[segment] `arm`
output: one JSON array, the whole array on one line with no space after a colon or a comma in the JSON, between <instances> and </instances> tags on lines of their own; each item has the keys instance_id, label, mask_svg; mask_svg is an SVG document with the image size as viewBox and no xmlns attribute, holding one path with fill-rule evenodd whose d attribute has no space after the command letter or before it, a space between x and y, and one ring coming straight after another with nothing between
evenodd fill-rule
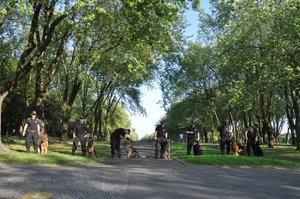
<instances>
[{"instance_id":1,"label":"arm","mask_svg":"<svg viewBox=\"0 0 300 199\"><path fill-rule=\"evenodd\" d=\"M40 129L40 124L38 124L37 127L37 132L40 137L40 133L41 127Z\"/></svg>"},{"instance_id":2,"label":"arm","mask_svg":"<svg viewBox=\"0 0 300 199\"><path fill-rule=\"evenodd\" d=\"M77 125L76 123L74 130L73 131L73 139L76 137Z\"/></svg>"},{"instance_id":3,"label":"arm","mask_svg":"<svg viewBox=\"0 0 300 199\"><path fill-rule=\"evenodd\" d=\"M22 135L25 136L28 125L27 122L24 127L24 129Z\"/></svg>"},{"instance_id":4,"label":"arm","mask_svg":"<svg viewBox=\"0 0 300 199\"><path fill-rule=\"evenodd\" d=\"M247 142L248 138L247 135L248 131L249 130L246 130L244 136L245 134L245 139Z\"/></svg>"},{"instance_id":5,"label":"arm","mask_svg":"<svg viewBox=\"0 0 300 199\"><path fill-rule=\"evenodd\" d=\"M155 129L154 136L154 140L157 140L157 131Z\"/></svg>"}]
</instances>

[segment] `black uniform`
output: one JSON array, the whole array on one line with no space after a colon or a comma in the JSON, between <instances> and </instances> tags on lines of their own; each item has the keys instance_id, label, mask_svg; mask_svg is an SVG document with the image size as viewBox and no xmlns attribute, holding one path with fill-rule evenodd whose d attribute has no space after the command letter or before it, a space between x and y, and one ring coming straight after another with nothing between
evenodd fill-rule
<instances>
[{"instance_id":1,"label":"black uniform","mask_svg":"<svg viewBox=\"0 0 300 199\"><path fill-rule=\"evenodd\" d=\"M73 142L72 155L74 155L76 150L77 150L78 146L78 142L80 142L82 151L82 155L85 156L86 156L86 140L84 139L84 135L87 133L89 133L89 129L85 123L77 123L75 126L74 130L73 130L76 136L77 137L73 138Z\"/></svg>"},{"instance_id":2,"label":"black uniform","mask_svg":"<svg viewBox=\"0 0 300 199\"><path fill-rule=\"evenodd\" d=\"M250 126L247 130L247 138L248 136L247 145L247 152L248 156L251 156L251 147L252 149L253 153L256 157L256 142L255 138L256 138L258 131L257 133L257 128L256 128L252 126Z\"/></svg>"},{"instance_id":3,"label":"black uniform","mask_svg":"<svg viewBox=\"0 0 300 199\"><path fill-rule=\"evenodd\" d=\"M26 123L28 126L26 132L26 145L27 153L30 153L30 142L31 138L33 140L33 144L35 153L38 153L38 149L39 145L38 141L39 137L37 130L38 130L39 121L36 117L34 120L30 117L31 118L27 118Z\"/></svg>"},{"instance_id":4,"label":"black uniform","mask_svg":"<svg viewBox=\"0 0 300 199\"><path fill-rule=\"evenodd\" d=\"M121 136L124 137L125 137L125 130L127 130L123 128L119 128L117 129L113 132L112 133L110 136L111 144L111 150L112 158L116 157L115 156L115 151L117 151L118 158L122 157L121 156L121 151L120 144Z\"/></svg>"},{"instance_id":5,"label":"black uniform","mask_svg":"<svg viewBox=\"0 0 300 199\"><path fill-rule=\"evenodd\" d=\"M161 124L156 126L155 130L157 133L157 139L155 143L155 158L157 158L159 153L160 153L160 158L164 158L165 153L166 151L167 139L167 129L165 125L164 125Z\"/></svg>"},{"instance_id":6,"label":"black uniform","mask_svg":"<svg viewBox=\"0 0 300 199\"><path fill-rule=\"evenodd\" d=\"M219 135L221 139L220 140L220 149L222 154L224 154L225 146L226 144L226 153L229 154L230 152L230 139L229 130L229 126L225 124L223 124L219 127L218 132L219 130Z\"/></svg>"},{"instance_id":7,"label":"black uniform","mask_svg":"<svg viewBox=\"0 0 300 199\"><path fill-rule=\"evenodd\" d=\"M193 149L194 155L196 155L196 151L199 149L194 148L197 146L198 148L199 144L200 143L196 142L195 138L198 133L198 130L195 125L191 124L187 129L187 131L190 131L194 133L192 134L187 134L187 155L190 155L192 147Z\"/></svg>"}]
</instances>

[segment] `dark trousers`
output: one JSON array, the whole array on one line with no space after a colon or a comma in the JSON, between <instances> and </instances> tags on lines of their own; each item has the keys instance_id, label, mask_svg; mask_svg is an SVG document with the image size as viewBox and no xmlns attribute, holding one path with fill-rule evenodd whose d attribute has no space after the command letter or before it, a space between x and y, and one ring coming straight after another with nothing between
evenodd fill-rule
<instances>
[{"instance_id":1,"label":"dark trousers","mask_svg":"<svg viewBox=\"0 0 300 199\"><path fill-rule=\"evenodd\" d=\"M187 139L187 155L190 155L191 151L192 147L193 149L194 139Z\"/></svg>"},{"instance_id":2,"label":"dark trousers","mask_svg":"<svg viewBox=\"0 0 300 199\"><path fill-rule=\"evenodd\" d=\"M255 140L248 140L247 143L247 152L248 156L251 156L251 148L253 153L256 157L256 149Z\"/></svg>"},{"instance_id":3,"label":"dark trousers","mask_svg":"<svg viewBox=\"0 0 300 199\"><path fill-rule=\"evenodd\" d=\"M117 151L118 158L122 157L121 156L120 140L120 137L119 139L114 137L115 136L111 136L110 138L111 142L110 145L111 143L111 154L113 159L115 156L115 152Z\"/></svg>"},{"instance_id":4,"label":"dark trousers","mask_svg":"<svg viewBox=\"0 0 300 199\"><path fill-rule=\"evenodd\" d=\"M39 145L38 143L39 135L35 132L33 132L27 131L26 136L26 147L27 153L30 153L30 144L31 140L33 140L33 144L35 153L38 153L38 149Z\"/></svg>"},{"instance_id":5,"label":"dark trousers","mask_svg":"<svg viewBox=\"0 0 300 199\"><path fill-rule=\"evenodd\" d=\"M221 154L224 154L225 148L225 144L226 146L226 153L229 154L230 152L230 140L222 140L221 138L220 142L220 146Z\"/></svg>"},{"instance_id":6,"label":"dark trousers","mask_svg":"<svg viewBox=\"0 0 300 199\"><path fill-rule=\"evenodd\" d=\"M162 141L160 142L156 141L155 144L155 158L157 158L160 153L160 158L164 158L166 149L166 143L167 145L166 141Z\"/></svg>"},{"instance_id":7,"label":"dark trousers","mask_svg":"<svg viewBox=\"0 0 300 199\"><path fill-rule=\"evenodd\" d=\"M83 136L78 136L74 138L73 139L73 143L72 154L74 155L76 150L78 149L78 144L80 141L82 151L82 155L85 156L86 156L86 141Z\"/></svg>"}]
</instances>

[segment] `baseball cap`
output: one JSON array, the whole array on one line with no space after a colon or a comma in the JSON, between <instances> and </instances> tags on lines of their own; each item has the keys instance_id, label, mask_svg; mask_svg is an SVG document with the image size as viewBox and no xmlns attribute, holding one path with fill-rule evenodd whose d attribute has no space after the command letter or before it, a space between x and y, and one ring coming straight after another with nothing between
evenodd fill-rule
<instances>
[{"instance_id":1,"label":"baseball cap","mask_svg":"<svg viewBox=\"0 0 300 199\"><path fill-rule=\"evenodd\" d=\"M80 119L84 119L84 116L82 115L81 114Z\"/></svg>"},{"instance_id":2,"label":"baseball cap","mask_svg":"<svg viewBox=\"0 0 300 199\"><path fill-rule=\"evenodd\" d=\"M32 111L31 114L32 115L37 115L36 111Z\"/></svg>"}]
</instances>

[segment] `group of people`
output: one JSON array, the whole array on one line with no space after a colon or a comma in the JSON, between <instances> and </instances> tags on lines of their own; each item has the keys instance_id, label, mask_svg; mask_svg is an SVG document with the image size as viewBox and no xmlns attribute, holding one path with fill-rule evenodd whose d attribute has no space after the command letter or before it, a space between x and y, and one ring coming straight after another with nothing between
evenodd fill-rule
<instances>
[{"instance_id":1,"label":"group of people","mask_svg":"<svg viewBox=\"0 0 300 199\"><path fill-rule=\"evenodd\" d=\"M226 154L229 154L230 152L231 146L232 128L227 121L224 121L220 126L218 129L219 135L219 139L221 154L224 154L225 148L226 146ZM246 151L248 156L251 156L252 152L255 156L256 154L256 137L259 136L258 131L258 125L256 124L254 124L247 128L247 129L244 134L244 136L246 144Z\"/></svg>"},{"instance_id":2,"label":"group of people","mask_svg":"<svg viewBox=\"0 0 300 199\"><path fill-rule=\"evenodd\" d=\"M41 126L40 121L37 117L37 112L32 110L31 117L27 118L22 135L26 137L26 147L27 153L30 153L30 143L32 139L35 153L39 153L40 138L41 130ZM166 158L167 146L169 141L169 137L168 133L167 128L164 121L161 121L159 125L156 126L154 134L155 146L155 158ZM84 116L80 116L79 121L75 126L73 133L73 145L71 154L74 155L80 142L83 157L87 155L86 144L85 136L91 132L86 123ZM191 154L192 148L195 156L200 154L196 151L200 148L199 142L200 136L199 131L196 126L195 122L191 122L191 124L187 127L185 131L187 147L187 155ZM126 143L126 135L130 134L130 129L123 128L119 128L114 131L110 134L111 156L113 158L115 158L116 154L119 159L121 156L121 151L120 142L122 138ZM225 147L226 149L226 154L230 154L231 144L232 128L227 121L224 121L218 129L219 135L219 139L221 155L225 153ZM247 144L246 148L248 156L251 156L251 151L256 156L256 138L258 135L258 125L253 123L246 131L244 135L246 144ZM183 139L183 136L180 137Z\"/></svg>"}]
</instances>

